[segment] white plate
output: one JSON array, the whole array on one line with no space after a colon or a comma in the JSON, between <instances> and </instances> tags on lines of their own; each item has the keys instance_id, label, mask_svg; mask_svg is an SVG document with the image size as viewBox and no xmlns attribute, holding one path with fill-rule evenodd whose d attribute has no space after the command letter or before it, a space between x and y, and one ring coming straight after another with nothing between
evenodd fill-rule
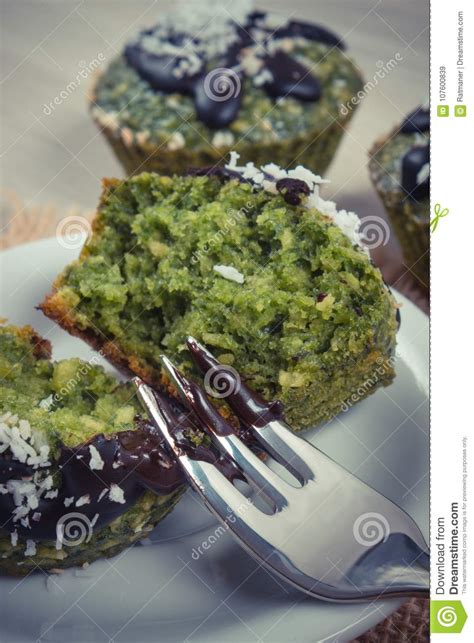
<instances>
[{"instance_id":1,"label":"white plate","mask_svg":"<svg viewBox=\"0 0 474 643\"><path fill-rule=\"evenodd\" d=\"M215 536L216 523L189 490L177 509L157 527L152 538L160 544L145 547L137 546L113 559L95 562L86 572L66 571L60 576L47 577L40 572L22 580L0 577L0 627L4 640L13 643L36 641L102 642L129 643L198 641L243 643L249 641L314 643L318 641L348 641L371 627L399 606L402 601L393 600L361 605L336 605L313 600L275 580L242 551L228 534ZM429 454L428 429L428 318L402 296L396 295L402 303L402 322L398 337L397 377L390 387L378 391L321 430L307 432L306 437L344 466L404 508L417 521L426 538L428 534ZM78 248L66 248L54 238L24 245L1 253L2 297L0 315L19 325L29 323L53 343L55 358L74 356L90 358L93 352L80 340L72 338L34 308L50 289L53 279L64 266L78 254ZM208 543L209 549L201 556L193 554L202 543Z\"/></svg>"}]
</instances>

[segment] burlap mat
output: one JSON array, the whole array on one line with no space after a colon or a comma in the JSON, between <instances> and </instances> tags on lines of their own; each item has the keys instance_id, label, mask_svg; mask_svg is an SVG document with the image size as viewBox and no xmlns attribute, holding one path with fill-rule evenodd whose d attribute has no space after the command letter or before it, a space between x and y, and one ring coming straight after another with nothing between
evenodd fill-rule
<instances>
[{"instance_id":1,"label":"burlap mat","mask_svg":"<svg viewBox=\"0 0 474 643\"><path fill-rule=\"evenodd\" d=\"M2 194L2 220L11 222L0 237L0 249L55 235L57 225L64 217L78 215L92 219L93 212L86 212L76 209L61 211L54 205L26 207L15 193L6 193ZM393 614L371 630L353 641L353 643L386 643L397 642L424 643L429 640L429 600L411 599ZM400 263L399 256L393 248L382 248L373 253L374 260L381 269L387 282L391 284L426 312L428 308L428 299L426 293L421 290L408 270Z\"/></svg>"}]
</instances>

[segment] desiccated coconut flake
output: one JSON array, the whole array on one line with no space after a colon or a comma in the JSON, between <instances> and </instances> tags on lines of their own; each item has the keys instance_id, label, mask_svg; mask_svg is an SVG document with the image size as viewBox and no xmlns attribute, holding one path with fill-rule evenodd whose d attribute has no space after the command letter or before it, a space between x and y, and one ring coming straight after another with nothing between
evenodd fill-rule
<instances>
[{"instance_id":1,"label":"desiccated coconut flake","mask_svg":"<svg viewBox=\"0 0 474 643\"><path fill-rule=\"evenodd\" d=\"M10 413L5 413L0 421L0 454L9 449L14 460L31 465L35 468L47 466L51 463L48 461L49 453L49 447L45 444L45 440L41 433L33 430L28 420L20 419L17 416Z\"/></svg>"},{"instance_id":2,"label":"desiccated coconut flake","mask_svg":"<svg viewBox=\"0 0 474 643\"><path fill-rule=\"evenodd\" d=\"M238 271L238 270L231 266L219 265L214 265L212 269L226 279L241 284L243 284L245 280L244 275Z\"/></svg>"},{"instance_id":3,"label":"desiccated coconut flake","mask_svg":"<svg viewBox=\"0 0 474 643\"><path fill-rule=\"evenodd\" d=\"M288 171L288 178L292 178L299 179L304 181L308 184L310 188L316 185L320 185L325 183L329 183L329 180L324 179L319 175L314 174L314 173L303 166L300 165L295 168Z\"/></svg>"},{"instance_id":4,"label":"desiccated coconut flake","mask_svg":"<svg viewBox=\"0 0 474 643\"><path fill-rule=\"evenodd\" d=\"M12 513L13 518L13 522L21 521L29 512L31 508L20 506L22 507L17 507Z\"/></svg>"},{"instance_id":5,"label":"desiccated coconut flake","mask_svg":"<svg viewBox=\"0 0 474 643\"><path fill-rule=\"evenodd\" d=\"M82 496L76 501L75 506L78 507L85 505L90 504L91 500L90 499L90 495L88 494L86 494Z\"/></svg>"},{"instance_id":6,"label":"desiccated coconut flake","mask_svg":"<svg viewBox=\"0 0 474 643\"><path fill-rule=\"evenodd\" d=\"M89 449L91 457L89 464L90 469L95 470L102 470L104 467L104 462L97 448L93 445L89 445Z\"/></svg>"},{"instance_id":7,"label":"desiccated coconut flake","mask_svg":"<svg viewBox=\"0 0 474 643\"><path fill-rule=\"evenodd\" d=\"M223 55L227 52L230 45L238 40L238 25L247 25L249 13L253 10L253 0L233 0L232 5L224 11L216 11L216 3L209 0L200 0L199 4L194 2L190 11L189 3L179 3L175 9L162 15L159 24L152 29L135 37L131 44L138 44L146 51L156 56L168 56L176 61L173 72L177 77L192 76L199 72L202 68L205 60L212 60ZM178 31L180 38L179 43L174 36Z\"/></svg>"},{"instance_id":8,"label":"desiccated coconut flake","mask_svg":"<svg viewBox=\"0 0 474 643\"><path fill-rule=\"evenodd\" d=\"M338 211L335 203L321 198L319 194L319 185L330 182L300 165L291 170L287 171L274 164L268 164L258 168L250 162L242 166L237 165L240 155L235 151L231 151L229 162L224 167L233 173L237 173L254 184L256 188L261 188L270 193L274 194L278 192L276 183L282 179L294 179L302 181L308 185L310 192L305 198L304 206L308 208L314 208L330 218L335 225L348 237L352 244L360 247L365 252L369 252L363 246L359 232L360 221L355 213L344 210Z\"/></svg>"},{"instance_id":9,"label":"desiccated coconut flake","mask_svg":"<svg viewBox=\"0 0 474 643\"><path fill-rule=\"evenodd\" d=\"M109 500L115 502L122 504L125 504L125 500L124 493L123 489L118 485L116 484L111 484L110 490L109 493Z\"/></svg>"},{"instance_id":10,"label":"desiccated coconut flake","mask_svg":"<svg viewBox=\"0 0 474 643\"><path fill-rule=\"evenodd\" d=\"M267 175L268 175L274 179L278 180L287 177L287 172L279 166L273 163L269 163L261 167L261 170Z\"/></svg>"},{"instance_id":11,"label":"desiccated coconut flake","mask_svg":"<svg viewBox=\"0 0 474 643\"><path fill-rule=\"evenodd\" d=\"M26 548L24 554L25 557L32 556L36 555L36 544L34 540L28 539L26 542Z\"/></svg>"}]
</instances>

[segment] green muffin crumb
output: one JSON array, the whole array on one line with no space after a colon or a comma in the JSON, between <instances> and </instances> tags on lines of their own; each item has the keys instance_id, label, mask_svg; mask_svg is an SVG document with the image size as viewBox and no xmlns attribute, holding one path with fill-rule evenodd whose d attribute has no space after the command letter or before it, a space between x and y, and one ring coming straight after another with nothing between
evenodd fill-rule
<instances>
[{"instance_id":1,"label":"green muffin crumb","mask_svg":"<svg viewBox=\"0 0 474 643\"><path fill-rule=\"evenodd\" d=\"M43 311L68 329L101 347L106 357L157 385L164 382L159 355L164 352L189 373L194 371L184 341L191 334L210 348L218 358L236 368L250 385L268 399L280 399L286 407L286 416L296 431L314 426L338 413L344 401L373 373L374 368L394 353L396 332L396 306L378 271L363 252L326 216L315 209L287 204L283 195L254 190L251 185L233 180L223 183L212 177L165 177L146 173L124 181L107 181L94 226L94 233L76 262L72 263L56 281L55 290L42 305ZM394 376L393 367L389 366L378 384L388 384Z\"/></svg>"},{"instance_id":2,"label":"green muffin crumb","mask_svg":"<svg viewBox=\"0 0 474 643\"><path fill-rule=\"evenodd\" d=\"M105 372L95 356L88 362L75 358L52 362L48 356L37 358L24 329L18 329L12 326L0 326L0 411L8 411L26 420L39 431L43 433L53 448L60 442L72 448L98 434L111 435L119 431L132 429L135 416L140 410L131 385L118 383L115 377Z\"/></svg>"}]
</instances>

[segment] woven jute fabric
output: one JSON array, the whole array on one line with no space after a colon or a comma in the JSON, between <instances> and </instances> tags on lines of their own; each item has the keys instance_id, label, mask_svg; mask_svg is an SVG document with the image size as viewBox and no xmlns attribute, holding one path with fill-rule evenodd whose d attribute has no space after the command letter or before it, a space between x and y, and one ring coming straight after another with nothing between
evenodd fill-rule
<instances>
[{"instance_id":1,"label":"woven jute fabric","mask_svg":"<svg viewBox=\"0 0 474 643\"><path fill-rule=\"evenodd\" d=\"M383 621L360 637L354 640L352 643L393 643L397 642L422 643L429 641L429 599L410 599L388 618Z\"/></svg>"},{"instance_id":2,"label":"woven jute fabric","mask_svg":"<svg viewBox=\"0 0 474 643\"><path fill-rule=\"evenodd\" d=\"M76 209L61 212L55 205L35 206L25 206L15 193L4 193L2 201L2 219L9 222L4 229L0 238L0 248L7 248L34 240L54 236L58 231L60 222L66 217L92 218L94 212L86 212ZM429 640L429 601L419 599L411 599L402 605L400 609L359 638L355 639L353 643L390 643L400 642L421 643ZM428 299L425 291L420 288L408 269L400 264L396 264L390 256L383 252L383 248L373 253L375 262L381 267L385 280L426 312L428 308Z\"/></svg>"}]
</instances>

